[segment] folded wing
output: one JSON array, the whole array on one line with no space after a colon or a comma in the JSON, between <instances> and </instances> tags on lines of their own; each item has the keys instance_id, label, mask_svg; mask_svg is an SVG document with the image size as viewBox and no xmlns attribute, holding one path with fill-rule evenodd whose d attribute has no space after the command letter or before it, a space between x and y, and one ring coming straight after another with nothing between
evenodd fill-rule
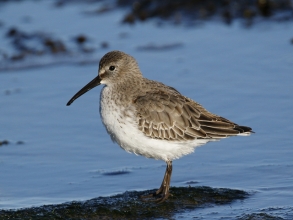
<instances>
[{"instance_id":1,"label":"folded wing","mask_svg":"<svg viewBox=\"0 0 293 220\"><path fill-rule=\"evenodd\" d=\"M163 90L157 90L155 91L148 92L143 95L138 97L133 101L136 107L139 128L146 136L157 139L162 139L178 141L183 140L206 139L214 139L237 135L241 133L249 134L251 132L251 128L244 126L240 126L222 117L210 113L199 104L175 91L172 93L168 92L168 93Z\"/></svg>"}]
</instances>

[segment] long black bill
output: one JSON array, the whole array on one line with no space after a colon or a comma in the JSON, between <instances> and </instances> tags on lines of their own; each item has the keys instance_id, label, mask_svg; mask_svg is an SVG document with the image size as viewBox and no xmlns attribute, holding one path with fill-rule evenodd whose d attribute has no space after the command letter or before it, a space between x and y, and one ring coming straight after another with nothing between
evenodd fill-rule
<instances>
[{"instance_id":1,"label":"long black bill","mask_svg":"<svg viewBox=\"0 0 293 220\"><path fill-rule=\"evenodd\" d=\"M101 84L101 82L100 84L101 78L98 76L95 78L85 86L79 91L70 99L66 105L68 106L70 105L78 98L93 88Z\"/></svg>"}]
</instances>

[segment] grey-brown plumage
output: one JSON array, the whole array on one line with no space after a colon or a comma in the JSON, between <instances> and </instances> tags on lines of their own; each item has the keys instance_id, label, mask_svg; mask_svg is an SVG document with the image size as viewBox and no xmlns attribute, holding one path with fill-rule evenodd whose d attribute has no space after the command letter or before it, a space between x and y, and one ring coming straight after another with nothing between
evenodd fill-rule
<instances>
[{"instance_id":1,"label":"grey-brown plumage","mask_svg":"<svg viewBox=\"0 0 293 220\"><path fill-rule=\"evenodd\" d=\"M181 94L173 88L165 86L160 83L148 80L148 91L146 91L144 95L135 97L133 102L137 112L137 117L139 124L139 129L147 136L152 138L169 140L170 141L175 141L199 139L209 139L222 138L247 132L251 132L251 128L237 125L237 124L217 115L210 113L199 104Z\"/></svg>"},{"instance_id":2,"label":"grey-brown plumage","mask_svg":"<svg viewBox=\"0 0 293 220\"><path fill-rule=\"evenodd\" d=\"M209 112L199 104L189 98L182 95L175 89L159 82L153 81L143 77L136 61L133 57L120 51L113 51L106 54L101 60L99 66L99 75L73 96L71 100L66 104L69 105L76 99L91 89L101 84L106 84L101 92L100 105L100 112L102 120L111 138L115 141L125 150L145 157L164 160L167 164L166 171L161 186L155 193L145 197L156 197L162 195L154 201L164 202L169 196L170 181L172 172L172 160L176 159L193 152L195 147L199 146L211 141L231 136L240 135L248 135L252 132L251 128L244 126L240 126L233 122Z\"/></svg>"}]
</instances>

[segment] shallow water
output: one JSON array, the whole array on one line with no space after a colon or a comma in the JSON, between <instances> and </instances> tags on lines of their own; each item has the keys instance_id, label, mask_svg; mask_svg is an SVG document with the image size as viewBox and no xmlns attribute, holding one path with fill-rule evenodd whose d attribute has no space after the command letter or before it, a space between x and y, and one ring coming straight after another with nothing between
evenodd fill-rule
<instances>
[{"instance_id":1,"label":"shallow water","mask_svg":"<svg viewBox=\"0 0 293 220\"><path fill-rule=\"evenodd\" d=\"M293 219L293 151L292 144L293 120L292 116L293 102L292 81L293 47L290 43L293 31L292 24L261 23L247 30L238 23L229 26L211 23L191 28L167 25L157 27L153 21L134 26L120 25L122 14L119 10L95 16L86 16L81 12L88 9L86 5L70 5L61 9L54 8L45 1L37 2L29 1L16 4L12 3L6 4L1 10L3 25L0 30L2 36L0 48L9 50L7 39L3 35L10 26L19 26L26 30L45 30L69 42L72 36L81 33L89 35L96 44L106 40L110 46L106 49L98 49L91 55L91 59L98 59L109 50L123 50L136 58L144 75L149 78L163 82L174 87L187 96L199 102L210 111L227 118L239 124L252 127L256 133L248 137L237 137L211 143L196 149L194 153L173 162L172 186L187 186L192 181L197 185L240 189L253 193L249 199L229 205L216 206L177 215L175 218L218 219L233 219L244 214L263 212L289 219ZM0 140L8 140L10 144L0 146L0 209L20 208L65 202L75 200L84 200L100 196L112 195L130 190L142 190L155 188L159 186L165 170L164 162L152 160L126 153L111 141L102 125L98 111L100 88L96 88L79 99L70 107L65 106L68 100L83 86L97 75L97 65L82 65L65 64L38 68L0 72L1 89L0 94ZM151 44L157 45L177 44L183 45L167 50L140 50L137 48ZM46 63L48 58L36 58L35 62ZM23 16L30 16L31 22L23 22ZM122 174L116 175L109 175L117 172Z\"/></svg>"}]
</instances>

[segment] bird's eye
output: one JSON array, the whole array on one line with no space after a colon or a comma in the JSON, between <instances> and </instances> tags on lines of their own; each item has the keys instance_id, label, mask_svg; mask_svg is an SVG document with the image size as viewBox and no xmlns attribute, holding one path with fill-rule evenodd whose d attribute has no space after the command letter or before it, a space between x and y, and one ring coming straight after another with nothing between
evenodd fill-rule
<instances>
[{"instance_id":1,"label":"bird's eye","mask_svg":"<svg viewBox=\"0 0 293 220\"><path fill-rule=\"evenodd\" d=\"M109 69L111 71L115 70L115 66L110 66Z\"/></svg>"}]
</instances>

